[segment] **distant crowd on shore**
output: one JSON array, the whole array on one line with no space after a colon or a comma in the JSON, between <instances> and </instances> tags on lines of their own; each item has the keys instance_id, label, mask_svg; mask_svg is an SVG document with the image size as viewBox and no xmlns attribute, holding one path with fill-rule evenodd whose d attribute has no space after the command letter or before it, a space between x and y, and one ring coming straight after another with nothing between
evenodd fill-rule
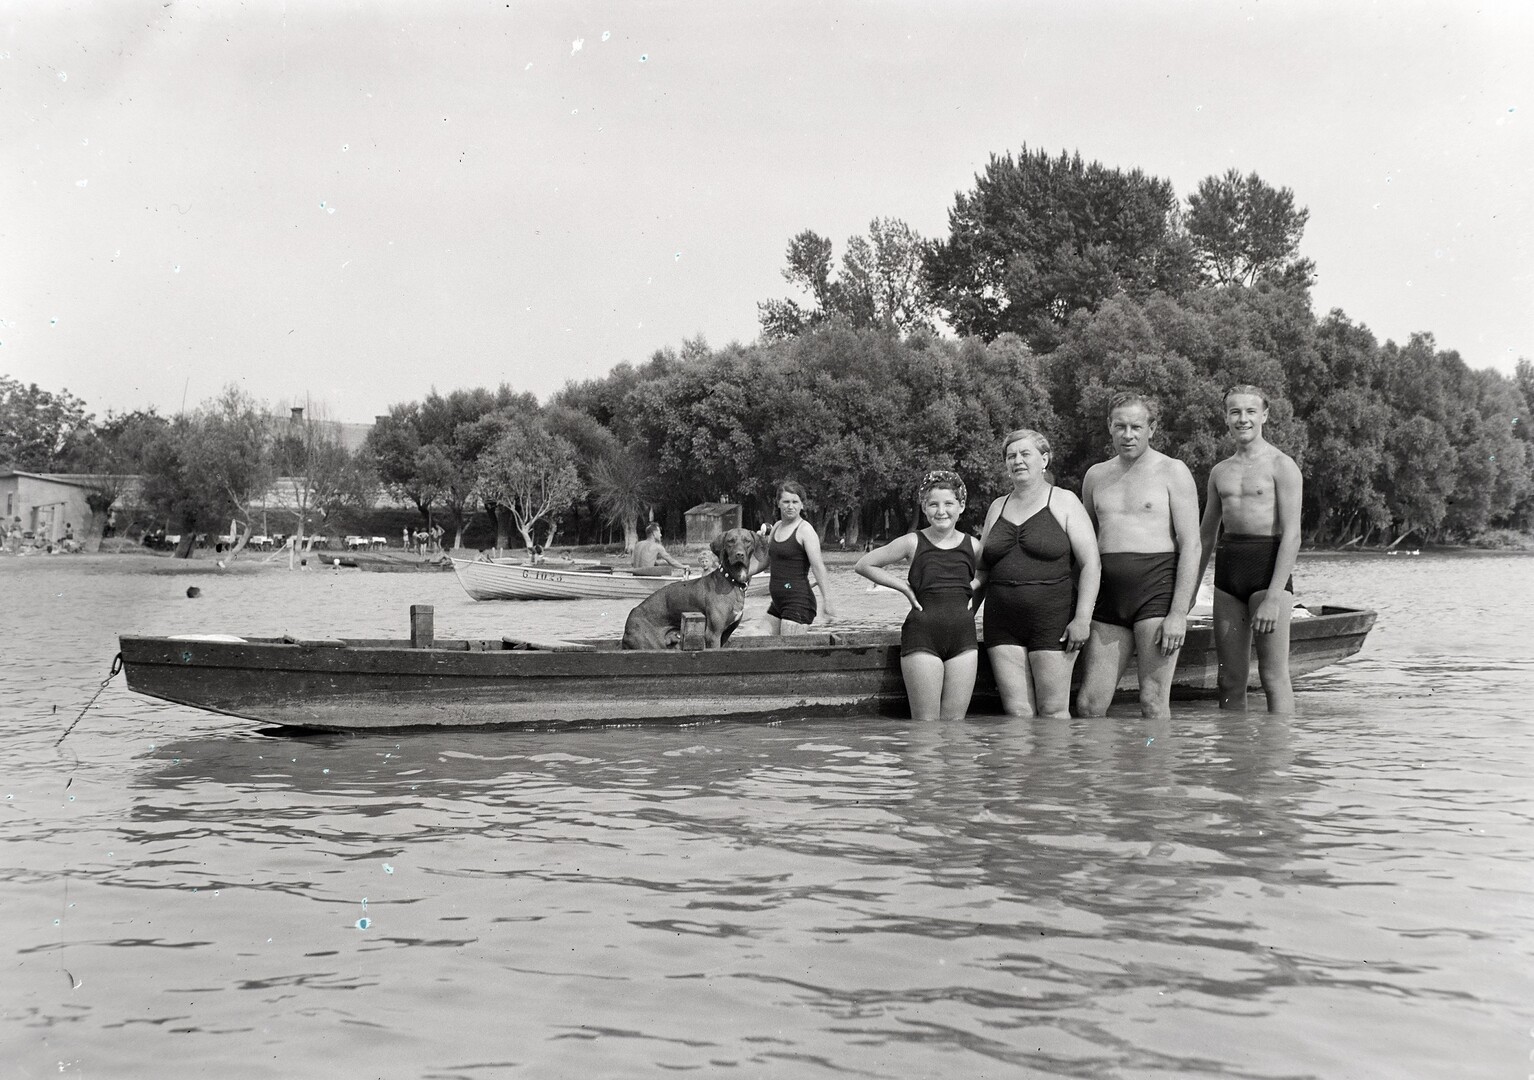
<instances>
[{"instance_id":1,"label":"distant crowd on shore","mask_svg":"<svg viewBox=\"0 0 1534 1080\"><path fill-rule=\"evenodd\" d=\"M55 541L36 534L32 530L24 529L20 516L14 516L8 521L0 517L0 554L20 555L39 554L73 554L83 550L83 543L75 536L72 523L67 523L63 535Z\"/></svg>"}]
</instances>

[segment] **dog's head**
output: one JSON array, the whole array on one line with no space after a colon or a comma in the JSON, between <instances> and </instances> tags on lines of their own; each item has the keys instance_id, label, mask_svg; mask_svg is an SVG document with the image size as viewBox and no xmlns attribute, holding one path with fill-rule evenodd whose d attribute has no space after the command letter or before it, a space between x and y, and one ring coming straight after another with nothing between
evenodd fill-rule
<instances>
[{"instance_id":1,"label":"dog's head","mask_svg":"<svg viewBox=\"0 0 1534 1080\"><path fill-rule=\"evenodd\" d=\"M737 585L744 587L752 576L768 565L767 545L765 538L758 534L742 528L727 530L712 542L711 549L719 561L721 570Z\"/></svg>"}]
</instances>

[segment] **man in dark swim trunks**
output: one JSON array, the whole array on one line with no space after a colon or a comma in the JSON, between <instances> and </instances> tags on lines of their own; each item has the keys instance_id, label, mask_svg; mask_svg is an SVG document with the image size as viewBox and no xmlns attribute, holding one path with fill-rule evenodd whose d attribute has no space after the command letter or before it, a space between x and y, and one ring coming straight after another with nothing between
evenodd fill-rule
<instances>
[{"instance_id":1,"label":"man in dark swim trunks","mask_svg":"<svg viewBox=\"0 0 1534 1080\"><path fill-rule=\"evenodd\" d=\"M1290 621L1294 603L1292 576L1300 545L1301 475L1294 460L1263 439L1263 428L1268 418L1268 403L1261 389L1238 384L1224 394L1225 422L1237 445L1234 453L1212 469L1208 483L1208 498L1201 528L1202 552L1199 581L1212 554L1215 560L1214 629L1219 660L1219 698L1223 709L1246 710L1251 649L1255 641L1260 678L1270 712L1293 713L1293 696L1289 670Z\"/></svg>"},{"instance_id":2,"label":"man in dark swim trunks","mask_svg":"<svg viewBox=\"0 0 1534 1080\"><path fill-rule=\"evenodd\" d=\"M1087 470L1081 498L1097 530L1101 567L1100 586L1085 654L1083 681L1076 700L1079 715L1104 716L1131 657L1136 657L1141 714L1148 718L1168 717L1172 677L1186 633L1186 617L1196 591L1199 557L1197 486L1185 464L1150 447L1159 414L1154 400L1143 395L1119 393L1111 401L1108 425L1116 456Z\"/></svg>"}]
</instances>

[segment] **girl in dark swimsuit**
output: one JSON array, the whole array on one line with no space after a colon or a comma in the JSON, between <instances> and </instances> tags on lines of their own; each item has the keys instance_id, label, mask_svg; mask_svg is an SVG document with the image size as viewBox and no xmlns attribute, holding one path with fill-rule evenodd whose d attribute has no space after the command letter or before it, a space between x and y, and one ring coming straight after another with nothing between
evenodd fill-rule
<instances>
[{"instance_id":1,"label":"girl in dark swimsuit","mask_svg":"<svg viewBox=\"0 0 1534 1080\"><path fill-rule=\"evenodd\" d=\"M826 576L817 532L802 516L806 492L796 481L780 482L777 492L777 501L780 518L769 530L770 590L771 602L766 616L772 634L784 636L806 632L817 616L817 606L809 576L811 571L820 590L825 621L834 618L833 604L826 586Z\"/></svg>"},{"instance_id":2,"label":"girl in dark swimsuit","mask_svg":"<svg viewBox=\"0 0 1534 1080\"><path fill-rule=\"evenodd\" d=\"M1022 428L1004 438L1004 455L1013 484L1013 492L992 504L983 529L980 577L985 600L984 639L1006 713L1016 716L1068 716L1070 682L1077 652L1089 637L1092 611L1098 593L1099 559L1095 536L1085 509L1075 495L1050 483L1048 478L1049 444L1040 433Z\"/></svg>"},{"instance_id":3,"label":"girl in dark swimsuit","mask_svg":"<svg viewBox=\"0 0 1534 1080\"><path fill-rule=\"evenodd\" d=\"M979 551L974 539L956 529L964 509L966 493L962 480L953 472L939 470L927 473L920 486L920 503L930 525L925 529L905 535L865 555L856 565L856 573L905 595L911 606L901 631L901 665L913 719L960 719L966 714L973 691L978 660L972 601ZM911 567L904 581L882 567L909 559Z\"/></svg>"}]
</instances>

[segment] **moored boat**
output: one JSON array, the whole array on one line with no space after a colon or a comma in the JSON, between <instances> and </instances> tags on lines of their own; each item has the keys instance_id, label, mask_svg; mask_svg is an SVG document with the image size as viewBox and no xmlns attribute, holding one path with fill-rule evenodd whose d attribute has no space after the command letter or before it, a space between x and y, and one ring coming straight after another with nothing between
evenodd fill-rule
<instances>
[{"instance_id":1,"label":"moored boat","mask_svg":"<svg viewBox=\"0 0 1534 1080\"><path fill-rule=\"evenodd\" d=\"M610 568L597 570L590 567L574 568L536 564L453 559L452 565L459 582L471 598L478 600L585 599L620 598L641 599L671 583L698 575L694 574L650 574ZM767 578L763 574L747 587L747 596L765 596L768 590Z\"/></svg>"},{"instance_id":2,"label":"moored boat","mask_svg":"<svg viewBox=\"0 0 1534 1080\"><path fill-rule=\"evenodd\" d=\"M899 632L849 629L790 637L735 637L722 649L693 651L623 651L615 641L440 640L417 628L411 640L308 640L236 637L231 635L120 636L121 654L129 688L150 697L285 727L337 731L585 726L590 724L836 714L906 715L906 700L900 671ZM1374 611L1322 606L1291 626L1291 672L1300 677L1358 652L1376 619ZM1175 697L1213 696L1217 670L1211 626L1191 622L1173 682ZM1000 711L994 682L982 649L972 713ZM1120 685L1121 694L1136 687L1132 672Z\"/></svg>"}]
</instances>

